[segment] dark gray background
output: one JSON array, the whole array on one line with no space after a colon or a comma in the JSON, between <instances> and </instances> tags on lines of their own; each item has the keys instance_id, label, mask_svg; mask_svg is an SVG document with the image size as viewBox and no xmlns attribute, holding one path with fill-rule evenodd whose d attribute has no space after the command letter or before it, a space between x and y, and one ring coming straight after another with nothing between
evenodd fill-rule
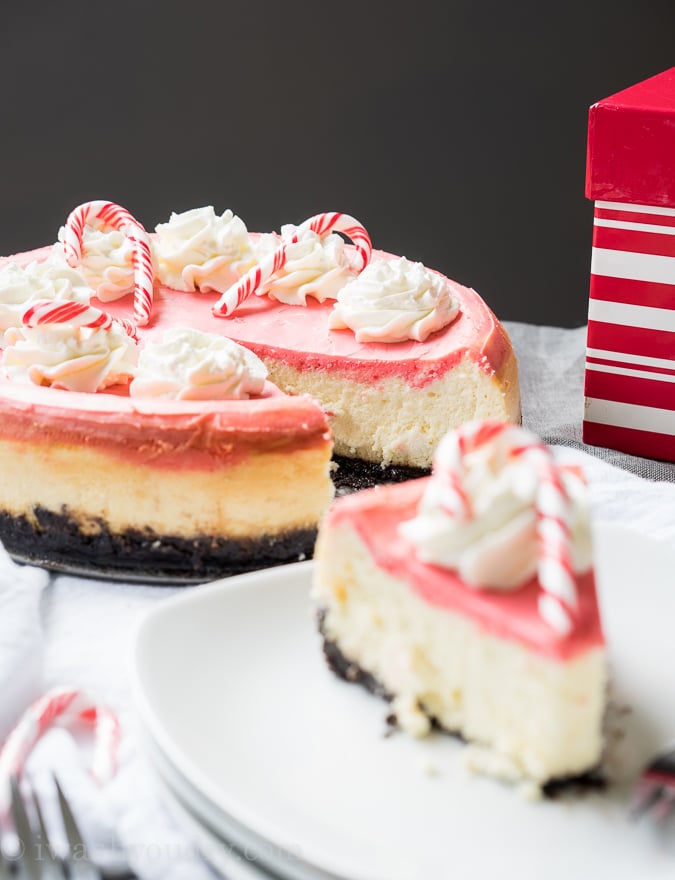
<instances>
[{"instance_id":1,"label":"dark gray background","mask_svg":"<svg viewBox=\"0 0 675 880\"><path fill-rule=\"evenodd\" d=\"M587 107L594 101L675 64L675 2L671 0L528 2L498 0L346 3L176 0L150 3L109 0L105 3L2 4L0 36L0 254L51 242L69 210L83 200L106 197L127 206L149 229L176 211L207 204L235 210L252 230L269 230L327 209L348 211L368 226L375 246L419 260L477 288L501 318L573 326L585 323L591 236L591 208L583 199Z\"/></svg>"}]
</instances>

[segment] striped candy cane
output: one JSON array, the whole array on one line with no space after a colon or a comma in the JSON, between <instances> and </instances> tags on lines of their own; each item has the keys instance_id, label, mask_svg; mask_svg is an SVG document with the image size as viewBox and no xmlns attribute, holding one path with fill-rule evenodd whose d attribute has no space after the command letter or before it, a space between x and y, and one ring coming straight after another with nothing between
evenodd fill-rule
<instances>
[{"instance_id":1,"label":"striped candy cane","mask_svg":"<svg viewBox=\"0 0 675 880\"><path fill-rule=\"evenodd\" d=\"M140 326L147 324L153 304L153 288L154 272L149 237L143 226L124 208L114 203L100 200L84 203L73 210L67 219L63 244L65 257L69 265L75 268L82 255L82 243L85 226L90 220L99 219L104 224L120 231L127 236L132 245L132 256L134 272L134 311L136 323Z\"/></svg>"},{"instance_id":2,"label":"striped candy cane","mask_svg":"<svg viewBox=\"0 0 675 880\"><path fill-rule=\"evenodd\" d=\"M312 231L323 238L334 232L341 232L351 239L356 249L358 256L358 261L354 268L358 274L369 264L372 254L372 246L369 234L363 226L354 218L349 215L337 212L329 212L315 215L302 223L297 229L292 239L293 243L299 240L306 231Z\"/></svg>"},{"instance_id":3,"label":"striped candy cane","mask_svg":"<svg viewBox=\"0 0 675 880\"><path fill-rule=\"evenodd\" d=\"M239 282L228 289L213 307L213 315L220 317L228 316L261 287L272 275L282 270L286 263L287 257L286 244L281 244L277 250L243 275Z\"/></svg>"},{"instance_id":4,"label":"striped candy cane","mask_svg":"<svg viewBox=\"0 0 675 880\"><path fill-rule=\"evenodd\" d=\"M372 245L368 232L357 220L346 214L331 212L316 215L303 222L296 230L291 239L290 244L298 242L306 232L311 231L324 238L332 232L342 232L352 240L357 252L356 272L360 272L369 264L372 253ZM214 316L227 317L260 288L270 277L284 268L287 258L286 243L281 243L276 251L244 275L239 282L223 294L213 308Z\"/></svg>"},{"instance_id":5,"label":"striped candy cane","mask_svg":"<svg viewBox=\"0 0 675 880\"><path fill-rule=\"evenodd\" d=\"M495 442L504 442L504 455L511 460L525 457L538 474L536 508L538 547L538 579L542 592L538 600L539 614L563 637L572 631L577 605L576 580L571 561L569 515L570 502L558 468L549 449L532 434L512 424L488 420L469 423L446 435L439 445L434 460L434 479L441 490L440 505L447 514L461 521L472 519L470 499L464 488L467 455Z\"/></svg>"},{"instance_id":6,"label":"striped candy cane","mask_svg":"<svg viewBox=\"0 0 675 880\"><path fill-rule=\"evenodd\" d=\"M37 700L27 709L0 749L0 812L6 810L8 803L8 781L13 776L20 776L28 756L37 743L53 726L58 725L72 729L88 728L94 735L94 746L91 762L91 774L99 784L103 784L113 777L117 769L120 734L119 722L110 708L96 703L78 689L61 687L53 689Z\"/></svg>"},{"instance_id":7,"label":"striped candy cane","mask_svg":"<svg viewBox=\"0 0 675 880\"><path fill-rule=\"evenodd\" d=\"M538 578L543 591L538 600L540 616L562 635L568 635L572 629L577 609L576 581L571 558L571 537L569 521L569 498L561 478L561 474L547 449L543 447L527 451L528 458L533 459L539 474L539 486L537 496L537 519L539 547Z\"/></svg>"},{"instance_id":8,"label":"striped candy cane","mask_svg":"<svg viewBox=\"0 0 675 880\"><path fill-rule=\"evenodd\" d=\"M464 488L465 456L470 452L489 444L511 426L507 423L488 421L475 421L467 424L460 428L445 435L435 452L433 464L434 479L441 490L441 506L446 514L461 521L465 521L471 518L473 514L469 497Z\"/></svg>"},{"instance_id":9,"label":"striped candy cane","mask_svg":"<svg viewBox=\"0 0 675 880\"><path fill-rule=\"evenodd\" d=\"M87 304L70 301L63 302L50 300L41 300L36 302L25 311L22 317L22 322L24 326L32 328L54 324L68 324L81 327L95 328L107 330L114 324L118 325L133 339L137 339L135 324L127 319L116 317Z\"/></svg>"}]
</instances>

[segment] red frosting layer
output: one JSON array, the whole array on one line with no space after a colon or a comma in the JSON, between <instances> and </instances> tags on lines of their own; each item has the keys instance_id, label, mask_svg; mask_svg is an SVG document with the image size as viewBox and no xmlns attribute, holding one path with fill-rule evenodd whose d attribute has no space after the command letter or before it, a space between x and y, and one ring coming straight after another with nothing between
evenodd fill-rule
<instances>
[{"instance_id":1,"label":"red frosting layer","mask_svg":"<svg viewBox=\"0 0 675 880\"><path fill-rule=\"evenodd\" d=\"M287 397L268 382L262 397L249 400L201 401L169 401L150 398L130 398L125 394L105 393L89 394L14 383L0 382L0 407L3 411L0 432L3 439L61 445L70 443L105 449L106 453L150 467L216 469L262 451L310 448L328 443L328 425L326 415L310 397Z\"/></svg>"},{"instance_id":2,"label":"red frosting layer","mask_svg":"<svg viewBox=\"0 0 675 880\"><path fill-rule=\"evenodd\" d=\"M126 386L94 394L81 394L0 381L0 402L8 401L2 427L2 436L48 442L86 442L150 464L161 456L162 467L206 467L259 448L287 443L292 436L295 447L317 441L328 429L327 420L313 401L275 397L269 386L263 398L253 401L226 401L176 402L128 397ZM351 330L328 331L328 318L333 302L321 304L310 298L307 307L285 305L266 297L251 296L230 318L216 318L211 312L219 294L186 293L155 285L154 304L148 326L139 329L140 340L159 339L167 328L181 326L228 336L263 357L278 360L296 368L325 370L368 385L396 375L418 389L439 378L466 356L490 374L501 368L511 349L504 329L475 291L449 281L461 305L460 315L454 322L422 343L411 341L397 344L357 343ZM100 303L94 296L91 303L115 315L132 317L132 294L112 303ZM52 248L44 248L0 260L24 264L47 258ZM392 255L375 251L374 257L393 259Z\"/></svg>"},{"instance_id":3,"label":"red frosting layer","mask_svg":"<svg viewBox=\"0 0 675 880\"><path fill-rule=\"evenodd\" d=\"M464 614L495 635L520 642L535 651L556 660L564 661L604 644L593 571L577 577L578 603L578 619L574 631L566 638L560 638L538 613L537 602L541 588L536 579L510 593L469 588L454 572L419 561L412 544L398 533L398 524L414 517L428 478L396 485L382 487L339 499L330 510L327 517L329 526L347 523L356 530L368 548L378 566L393 576L406 581L415 592L429 604Z\"/></svg>"},{"instance_id":4,"label":"red frosting layer","mask_svg":"<svg viewBox=\"0 0 675 880\"><path fill-rule=\"evenodd\" d=\"M501 324L476 292L448 279L453 292L460 304L460 314L451 324L430 336L425 342L377 343L357 343L351 330L329 331L328 317L332 309L332 300L321 304L308 297L308 307L286 305L266 297L252 296L228 318L213 317L212 308L220 294L181 292L156 284L154 290L154 304L149 325L139 331L140 338L158 338L168 327L179 326L191 327L200 331L225 335L253 350L258 356L281 361L299 369L322 369L370 385L390 376L400 377L413 387L421 388L441 377L465 357L469 357L490 375L501 368L510 352L510 342ZM94 305L115 315L131 317L133 300L130 295L111 303L101 303L95 298L91 299ZM25 264L32 260L46 258L51 250L44 248L6 259ZM373 258L396 259L390 254L375 250Z\"/></svg>"}]
</instances>

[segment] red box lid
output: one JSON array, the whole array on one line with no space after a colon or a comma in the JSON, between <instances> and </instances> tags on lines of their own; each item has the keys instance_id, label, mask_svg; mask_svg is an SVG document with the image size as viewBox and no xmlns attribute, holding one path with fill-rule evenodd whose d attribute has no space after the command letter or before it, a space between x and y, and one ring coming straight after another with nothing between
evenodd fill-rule
<instances>
[{"instance_id":1,"label":"red box lid","mask_svg":"<svg viewBox=\"0 0 675 880\"><path fill-rule=\"evenodd\" d=\"M606 200L656 206L675 207L675 67L668 70L596 103L590 107L586 175L586 196L593 200Z\"/></svg>"}]
</instances>

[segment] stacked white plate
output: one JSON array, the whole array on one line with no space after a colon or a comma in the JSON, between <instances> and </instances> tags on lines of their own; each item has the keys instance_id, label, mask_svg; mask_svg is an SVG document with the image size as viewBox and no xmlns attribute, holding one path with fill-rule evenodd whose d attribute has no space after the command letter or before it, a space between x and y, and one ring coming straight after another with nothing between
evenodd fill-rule
<instances>
[{"instance_id":1,"label":"stacked white plate","mask_svg":"<svg viewBox=\"0 0 675 880\"><path fill-rule=\"evenodd\" d=\"M313 564L304 563L258 572L185 592L150 611L139 630L131 666L134 694L146 740L146 752L174 816L213 865L232 880L277 876L294 880L341 878L348 880L412 880L416 878L570 877L672 877L675 863L675 835L628 818L627 789L642 764L675 735L675 700L671 699L675 653L671 622L675 619L675 561L672 550L625 531L601 530L597 535L597 566L603 618L610 651L613 706L631 708L612 720L611 769L617 782L605 791L533 803L492 780L471 777L464 769L462 743L439 733L419 742L401 734L385 736L387 706L358 687L339 681L326 669L309 596Z\"/></svg>"}]
</instances>

